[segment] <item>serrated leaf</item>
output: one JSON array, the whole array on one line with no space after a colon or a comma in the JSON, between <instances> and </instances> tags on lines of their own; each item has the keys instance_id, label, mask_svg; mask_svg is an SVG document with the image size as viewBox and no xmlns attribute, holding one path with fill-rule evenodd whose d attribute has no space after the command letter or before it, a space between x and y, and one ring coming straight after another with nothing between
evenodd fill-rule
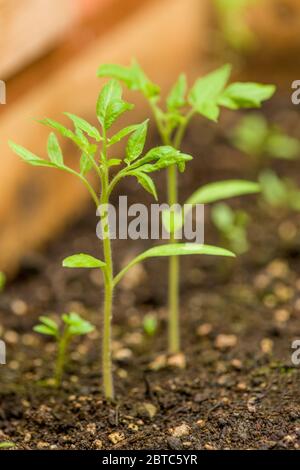
<instances>
[{"instance_id":1,"label":"serrated leaf","mask_svg":"<svg viewBox=\"0 0 300 470\"><path fill-rule=\"evenodd\" d=\"M132 125L127 127L126 127L121 130L114 135L109 141L109 146L116 144L128 135L135 131L138 127L140 125Z\"/></svg>"},{"instance_id":2,"label":"serrated leaf","mask_svg":"<svg viewBox=\"0 0 300 470\"><path fill-rule=\"evenodd\" d=\"M50 167L54 168L58 167L54 163L47 160L45 160L39 157L20 145L13 143L15 142L9 141L9 145L12 150L23 160L27 163L33 166Z\"/></svg>"},{"instance_id":3,"label":"serrated leaf","mask_svg":"<svg viewBox=\"0 0 300 470\"><path fill-rule=\"evenodd\" d=\"M246 83L237 82L228 86L221 95L218 100L219 105L230 109L235 110L242 108L258 108L261 106L262 102L272 97L275 92L276 88L274 85L266 85L258 83L254 83L250 82Z\"/></svg>"},{"instance_id":4,"label":"serrated leaf","mask_svg":"<svg viewBox=\"0 0 300 470\"><path fill-rule=\"evenodd\" d=\"M35 326L34 326L33 330L38 333L51 336L57 336L53 329L52 329L45 325L37 325Z\"/></svg>"},{"instance_id":5,"label":"serrated leaf","mask_svg":"<svg viewBox=\"0 0 300 470\"><path fill-rule=\"evenodd\" d=\"M114 282L115 286L119 282L129 269L135 265L147 259L155 257L168 257L173 256L196 255L209 255L229 257L235 257L235 254L225 249L213 246L201 244L191 243L180 243L178 244L173 244L161 245L150 249L141 254L135 258L115 277Z\"/></svg>"},{"instance_id":6,"label":"serrated leaf","mask_svg":"<svg viewBox=\"0 0 300 470\"><path fill-rule=\"evenodd\" d=\"M157 192L155 185L151 177L138 170L136 170L131 174L136 177L140 185L148 192L157 200L158 199Z\"/></svg>"},{"instance_id":7,"label":"serrated leaf","mask_svg":"<svg viewBox=\"0 0 300 470\"><path fill-rule=\"evenodd\" d=\"M64 164L62 151L57 138L55 134L52 131L49 136L48 141L47 148L49 157L51 162L58 166L63 166Z\"/></svg>"},{"instance_id":8,"label":"serrated leaf","mask_svg":"<svg viewBox=\"0 0 300 470\"><path fill-rule=\"evenodd\" d=\"M231 66L227 64L213 72L197 80L189 95L189 102L196 112L213 121L217 121L219 116L219 105L218 100L228 81L231 73Z\"/></svg>"},{"instance_id":9,"label":"serrated leaf","mask_svg":"<svg viewBox=\"0 0 300 470\"><path fill-rule=\"evenodd\" d=\"M92 159L94 157L88 155L87 153L83 152L80 159L80 171L81 175L85 175L93 168L93 164Z\"/></svg>"},{"instance_id":10,"label":"serrated leaf","mask_svg":"<svg viewBox=\"0 0 300 470\"><path fill-rule=\"evenodd\" d=\"M97 103L97 114L99 121L104 128L108 130L118 117L126 111L132 109L133 105L131 105L122 100L122 89L120 85L116 80L112 79L103 87L100 93Z\"/></svg>"},{"instance_id":11,"label":"serrated leaf","mask_svg":"<svg viewBox=\"0 0 300 470\"><path fill-rule=\"evenodd\" d=\"M54 120L49 118L44 118L46 119L39 120L38 122L59 132L62 136L70 139L74 141L76 141L76 137L74 133L69 129L68 129L60 123Z\"/></svg>"},{"instance_id":12,"label":"serrated leaf","mask_svg":"<svg viewBox=\"0 0 300 470\"><path fill-rule=\"evenodd\" d=\"M115 64L105 64L101 66L98 70L98 77L110 77L124 82L129 89L134 90L138 90L142 92L146 98L150 99L158 96L160 92L160 88L156 85L147 77L145 73L137 62L133 60L129 67L124 66Z\"/></svg>"},{"instance_id":13,"label":"serrated leaf","mask_svg":"<svg viewBox=\"0 0 300 470\"><path fill-rule=\"evenodd\" d=\"M76 128L78 128L82 131L84 132L90 137L94 139L98 142L101 140L101 136L98 130L98 129L93 126L88 122L86 120L71 113L63 113L70 118L73 122Z\"/></svg>"},{"instance_id":14,"label":"serrated leaf","mask_svg":"<svg viewBox=\"0 0 300 470\"><path fill-rule=\"evenodd\" d=\"M143 157L130 167L134 169L137 168L143 172L148 173L160 170L168 167L174 164L179 166L192 159L191 155L184 154L170 146L160 146L152 149Z\"/></svg>"},{"instance_id":15,"label":"serrated leaf","mask_svg":"<svg viewBox=\"0 0 300 470\"><path fill-rule=\"evenodd\" d=\"M102 268L106 266L106 264L102 261L90 255L81 253L82 254L76 254L68 257L63 260L63 267L72 268Z\"/></svg>"},{"instance_id":16,"label":"serrated leaf","mask_svg":"<svg viewBox=\"0 0 300 470\"><path fill-rule=\"evenodd\" d=\"M190 196L186 202L186 204L206 204L219 201L219 200L250 194L258 193L260 190L260 184L243 180L228 180L224 181L216 182L205 185L200 188Z\"/></svg>"},{"instance_id":17,"label":"serrated leaf","mask_svg":"<svg viewBox=\"0 0 300 470\"><path fill-rule=\"evenodd\" d=\"M128 141L126 148L126 163L132 162L138 158L142 154L145 144L147 134L148 124L148 119L138 126L136 130L132 133Z\"/></svg>"},{"instance_id":18,"label":"serrated leaf","mask_svg":"<svg viewBox=\"0 0 300 470\"><path fill-rule=\"evenodd\" d=\"M186 98L187 84L186 76L183 74L181 74L178 79L168 96L166 101L167 103L167 109L171 112L176 111L181 108L185 106L186 102Z\"/></svg>"}]
</instances>

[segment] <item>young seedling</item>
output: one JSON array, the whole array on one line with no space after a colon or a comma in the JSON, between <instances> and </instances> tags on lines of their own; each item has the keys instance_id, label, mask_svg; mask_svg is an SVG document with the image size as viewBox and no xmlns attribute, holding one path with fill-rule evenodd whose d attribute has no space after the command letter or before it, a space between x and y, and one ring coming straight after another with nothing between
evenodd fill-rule
<instances>
[{"instance_id":1,"label":"young seedling","mask_svg":"<svg viewBox=\"0 0 300 470\"><path fill-rule=\"evenodd\" d=\"M269 124L265 117L261 114L255 113L244 117L233 130L230 134L230 139L234 146L244 153L253 158L256 173L269 164L270 159L277 159L294 160L300 157L300 141L285 134L283 130L278 126Z\"/></svg>"},{"instance_id":2,"label":"young seedling","mask_svg":"<svg viewBox=\"0 0 300 470\"><path fill-rule=\"evenodd\" d=\"M143 329L147 336L152 337L156 334L158 327L158 323L157 316L153 314L146 314L143 320Z\"/></svg>"},{"instance_id":3,"label":"young seedling","mask_svg":"<svg viewBox=\"0 0 300 470\"><path fill-rule=\"evenodd\" d=\"M273 85L264 85L256 83L233 83L228 85L231 72L231 65L226 65L198 80L188 92L186 76L182 73L167 97L165 107L160 106L160 88L149 79L135 60L129 67L113 64L102 65L98 71L98 77L111 77L123 81L129 89L141 92L149 104L154 116L163 145L172 145L175 149L180 149L188 126L195 115L200 115L217 123L221 107L236 110L242 108L260 107L263 101L271 97L276 89ZM196 191L185 203L190 205L211 203L224 199L259 192L259 186L255 183L239 180L230 180L206 185ZM170 353L177 353L180 349L179 320L179 264L178 257L172 256L169 262L169 295L168 304L169 318L168 341ZM178 178L176 165L170 165L167 170L168 204L172 209L178 202ZM170 228L179 226L174 223L175 213L171 211L171 219ZM171 231L170 243L174 243L175 237L175 230Z\"/></svg>"},{"instance_id":4,"label":"young seedling","mask_svg":"<svg viewBox=\"0 0 300 470\"><path fill-rule=\"evenodd\" d=\"M0 292L3 291L6 283L6 277L4 273L0 271Z\"/></svg>"},{"instance_id":5,"label":"young seedling","mask_svg":"<svg viewBox=\"0 0 300 470\"><path fill-rule=\"evenodd\" d=\"M1 449L3 450L8 449L16 446L15 445L13 442L7 441L3 441L5 442L0 442L0 451Z\"/></svg>"},{"instance_id":6,"label":"young seedling","mask_svg":"<svg viewBox=\"0 0 300 470\"><path fill-rule=\"evenodd\" d=\"M239 255L246 253L249 249L249 245L247 233L247 228L250 221L249 215L243 210L238 210L234 211L230 206L224 203L220 203L213 206L211 210L211 215L212 221L216 228L218 229L223 245Z\"/></svg>"},{"instance_id":7,"label":"young seedling","mask_svg":"<svg viewBox=\"0 0 300 470\"><path fill-rule=\"evenodd\" d=\"M170 142L166 145L153 148L145 153L144 149L147 133L148 121L126 127L111 135L110 130L115 121L126 111L134 107L122 99L122 89L118 81L112 79L103 87L97 100L96 113L101 127L100 131L85 120L68 112L67 115L74 124L74 131L51 119L45 119L41 122L50 127L74 143L81 152L80 169L76 170L65 164L62 151L54 132L50 134L48 142L48 150L49 160L43 159L21 146L11 142L10 146L21 158L31 165L59 169L78 177L86 187L98 210L100 217L102 231L103 261L88 254L75 254L63 260L63 266L69 268L92 268L101 270L104 278L103 337L102 344L102 369L104 396L110 400L114 398L111 357L111 334L113 293L116 286L130 268L136 264L153 257L171 257L184 255L199 254L223 256L235 256L230 252L224 249L196 243L174 243L154 247L149 249L135 258L124 268L118 274L114 275L108 212L106 208L113 190L124 177L135 177L143 188L152 194L156 200L157 196L155 185L149 174L165 168L172 167L172 172L176 171L175 166L182 172L185 167L185 163L193 158L170 146ZM114 148L114 144L129 136L124 159L109 158L109 151ZM98 184L94 187L88 177L92 169L98 178ZM111 169L120 166L120 170L112 176ZM149 84L144 83L145 88L151 92Z\"/></svg>"},{"instance_id":8,"label":"young seedling","mask_svg":"<svg viewBox=\"0 0 300 470\"><path fill-rule=\"evenodd\" d=\"M261 192L263 200L270 206L277 210L289 210L300 211L300 190L292 180L287 178L283 179L279 178L276 173L271 170L266 170L260 173L259 179L261 187Z\"/></svg>"},{"instance_id":9,"label":"young seedling","mask_svg":"<svg viewBox=\"0 0 300 470\"><path fill-rule=\"evenodd\" d=\"M60 328L58 323L48 317L44 316L39 317L40 324L37 325L33 328L35 332L54 337L57 343L57 356L55 364L54 376L55 386L60 387L68 358L68 350L71 342L76 336L85 335L94 331L94 326L89 322L80 317L77 313L62 314L62 319L64 326L62 330Z\"/></svg>"}]
</instances>

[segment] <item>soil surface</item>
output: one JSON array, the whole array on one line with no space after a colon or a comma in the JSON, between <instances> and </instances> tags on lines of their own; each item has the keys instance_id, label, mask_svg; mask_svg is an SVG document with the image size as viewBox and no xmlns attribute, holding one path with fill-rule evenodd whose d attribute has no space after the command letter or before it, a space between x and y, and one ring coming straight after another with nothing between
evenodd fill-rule
<instances>
[{"instance_id":1,"label":"soil surface","mask_svg":"<svg viewBox=\"0 0 300 470\"><path fill-rule=\"evenodd\" d=\"M298 449L300 444L299 369L291 363L292 341L300 338L300 214L270 210L259 203L256 196L232 200L232 206L246 208L252 216L250 231L251 251L231 262L211 257L191 257L182 259L181 302L182 349L186 356L165 357L167 333L166 326L167 264L165 260L153 260L132 269L116 291L114 302L113 342L116 403L108 404L102 399L100 364L102 284L97 272L61 269L61 259L74 252L86 252L99 256L99 241L95 235L96 218L92 208L41 254L28 255L17 278L0 297L0 335L7 343L7 365L1 367L0 414L0 440L14 443L14 449ZM237 117L224 113L221 126L210 125L199 119L194 122L187 136L185 150L196 156L181 179L180 190L183 199L203 183L226 178L248 178L251 173L251 160L233 149L224 135ZM55 344L31 331L41 313L57 317L67 311L77 311L96 325L97 330L86 338L79 338L71 347L70 359L61 390L47 386L47 379L51 377L55 355ZM265 110L273 122L278 122L291 134L300 136L299 116L295 109L286 109L288 98L284 98ZM152 243L140 241L114 241L116 268ZM152 337L147 337L143 330L143 317L149 313L157 314L159 331ZM300 184L299 162L285 163L271 163L282 174L298 178ZM121 194L129 194L129 202L139 201L141 193L137 185L133 182L119 189ZM209 208L206 212L206 243L219 244L218 236L209 223ZM162 201L164 195L165 181L163 173L157 180ZM152 202L146 194L143 201Z\"/></svg>"}]
</instances>

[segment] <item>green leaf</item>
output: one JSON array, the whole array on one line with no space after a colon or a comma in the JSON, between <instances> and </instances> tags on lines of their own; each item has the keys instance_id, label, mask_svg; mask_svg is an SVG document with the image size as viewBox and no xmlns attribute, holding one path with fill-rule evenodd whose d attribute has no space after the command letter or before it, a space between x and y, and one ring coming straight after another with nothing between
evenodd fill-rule
<instances>
[{"instance_id":1,"label":"green leaf","mask_svg":"<svg viewBox=\"0 0 300 470\"><path fill-rule=\"evenodd\" d=\"M158 97L160 93L160 88L156 85L147 77L145 73L137 62L134 59L129 67L124 66L115 64L105 64L99 67L97 75L100 77L110 77L124 82L129 89L141 91L147 99Z\"/></svg>"},{"instance_id":2,"label":"green leaf","mask_svg":"<svg viewBox=\"0 0 300 470\"><path fill-rule=\"evenodd\" d=\"M108 167L111 167L120 165L122 162L122 160L120 159L109 159L107 163Z\"/></svg>"},{"instance_id":3,"label":"green leaf","mask_svg":"<svg viewBox=\"0 0 300 470\"><path fill-rule=\"evenodd\" d=\"M205 117L213 121L217 121L220 113L218 101L229 79L231 72L231 66L227 64L213 72L197 80L189 95L189 102L196 111Z\"/></svg>"},{"instance_id":4,"label":"green leaf","mask_svg":"<svg viewBox=\"0 0 300 470\"><path fill-rule=\"evenodd\" d=\"M192 157L177 150L170 146L160 146L152 149L143 157L131 166L132 170L133 169L137 168L143 172L148 173L160 170L168 167L175 164L179 167L179 171L183 169L182 165L188 161L192 160Z\"/></svg>"},{"instance_id":5,"label":"green leaf","mask_svg":"<svg viewBox=\"0 0 300 470\"><path fill-rule=\"evenodd\" d=\"M218 201L222 199L228 199L228 198L240 196L248 194L252 194L260 192L260 184L252 182L243 180L227 180L208 184L203 186L191 195L186 202L186 204L206 204Z\"/></svg>"},{"instance_id":6,"label":"green leaf","mask_svg":"<svg viewBox=\"0 0 300 470\"><path fill-rule=\"evenodd\" d=\"M95 330L94 326L89 322L85 320L79 315L77 313L71 312L71 313L62 315L62 318L65 324L68 325L68 333L72 336L81 335L85 335Z\"/></svg>"},{"instance_id":7,"label":"green leaf","mask_svg":"<svg viewBox=\"0 0 300 470\"><path fill-rule=\"evenodd\" d=\"M100 123L104 129L108 130L119 116L129 109L132 109L133 105L127 103L122 100L122 89L120 85L117 81L113 79L108 82L102 89L97 102L97 115Z\"/></svg>"},{"instance_id":8,"label":"green leaf","mask_svg":"<svg viewBox=\"0 0 300 470\"><path fill-rule=\"evenodd\" d=\"M0 272L0 292L3 291L6 283L6 278L5 274L1 271Z\"/></svg>"},{"instance_id":9,"label":"green leaf","mask_svg":"<svg viewBox=\"0 0 300 470\"><path fill-rule=\"evenodd\" d=\"M231 139L233 143L237 148L243 152L247 153L251 156L260 156L265 150L266 141L269 133L268 124L266 120L263 115L255 113L248 115L241 119L241 120L232 132Z\"/></svg>"},{"instance_id":10,"label":"green leaf","mask_svg":"<svg viewBox=\"0 0 300 470\"><path fill-rule=\"evenodd\" d=\"M183 74L181 74L178 79L167 98L167 108L169 112L177 111L179 109L185 106L186 102L186 98L187 84L186 76Z\"/></svg>"},{"instance_id":11,"label":"green leaf","mask_svg":"<svg viewBox=\"0 0 300 470\"><path fill-rule=\"evenodd\" d=\"M136 177L140 185L156 199L154 200L158 200L157 191L154 183L151 177L141 171L136 170L133 172L128 174L131 174Z\"/></svg>"},{"instance_id":12,"label":"green leaf","mask_svg":"<svg viewBox=\"0 0 300 470\"><path fill-rule=\"evenodd\" d=\"M9 141L9 145L11 149L27 163L34 166L49 167L50 167L54 168L58 166L52 162L47 161L49 160L44 160L41 158L37 156L25 148L11 141Z\"/></svg>"},{"instance_id":13,"label":"green leaf","mask_svg":"<svg viewBox=\"0 0 300 470\"><path fill-rule=\"evenodd\" d=\"M63 262L63 267L72 268L102 268L106 266L106 264L102 261L90 255L86 254L75 254L64 259Z\"/></svg>"},{"instance_id":14,"label":"green leaf","mask_svg":"<svg viewBox=\"0 0 300 470\"><path fill-rule=\"evenodd\" d=\"M56 322L50 318L45 316L40 316L39 319L40 322L45 325L49 328L56 332L58 331L58 326Z\"/></svg>"},{"instance_id":15,"label":"green leaf","mask_svg":"<svg viewBox=\"0 0 300 470\"><path fill-rule=\"evenodd\" d=\"M59 132L62 136L70 139L76 142L76 137L74 133L72 131L53 119L46 118L44 119L38 121L38 122Z\"/></svg>"},{"instance_id":16,"label":"green leaf","mask_svg":"<svg viewBox=\"0 0 300 470\"><path fill-rule=\"evenodd\" d=\"M83 152L80 159L80 172L83 176L89 172L93 167L93 163L92 159L93 157L88 155L87 153Z\"/></svg>"},{"instance_id":17,"label":"green leaf","mask_svg":"<svg viewBox=\"0 0 300 470\"><path fill-rule=\"evenodd\" d=\"M34 326L33 330L38 333L51 336L57 336L55 331L47 326L45 325L37 325L35 326Z\"/></svg>"},{"instance_id":18,"label":"green leaf","mask_svg":"<svg viewBox=\"0 0 300 470\"><path fill-rule=\"evenodd\" d=\"M73 122L76 128L78 128L82 131L84 132L90 137L94 139L98 142L101 140L101 136L97 128L96 128L82 118L75 115L71 113L63 113L70 118Z\"/></svg>"},{"instance_id":19,"label":"green leaf","mask_svg":"<svg viewBox=\"0 0 300 470\"><path fill-rule=\"evenodd\" d=\"M288 207L289 203L289 198L288 189L284 181L281 180L273 171L269 170L264 170L259 176L259 180L261 187L262 191L262 195L266 202L272 206L277 207Z\"/></svg>"},{"instance_id":20,"label":"green leaf","mask_svg":"<svg viewBox=\"0 0 300 470\"><path fill-rule=\"evenodd\" d=\"M181 243L177 244L173 244L161 245L150 249L141 254L135 258L115 277L114 282L115 286L123 277L130 268L139 263L147 259L155 257L168 257L172 256L195 255L209 255L231 257L236 257L233 253L225 249L213 246L193 243Z\"/></svg>"},{"instance_id":21,"label":"green leaf","mask_svg":"<svg viewBox=\"0 0 300 470\"><path fill-rule=\"evenodd\" d=\"M145 315L144 319L143 320L143 328L146 334L151 337L154 336L157 331L158 327L158 323L157 316L149 313L150 314Z\"/></svg>"},{"instance_id":22,"label":"green leaf","mask_svg":"<svg viewBox=\"0 0 300 470\"><path fill-rule=\"evenodd\" d=\"M261 106L262 102L272 97L276 90L276 87L273 85L267 85L256 83L250 83L252 82L244 83L237 82L228 86L226 89L218 99L218 104L227 108L234 110L242 108L258 108Z\"/></svg>"},{"instance_id":23,"label":"green leaf","mask_svg":"<svg viewBox=\"0 0 300 470\"><path fill-rule=\"evenodd\" d=\"M55 134L51 132L48 139L48 146L47 144L48 154L50 159L52 163L53 163L57 166L63 166L64 164L62 151L57 138Z\"/></svg>"},{"instance_id":24,"label":"green leaf","mask_svg":"<svg viewBox=\"0 0 300 470\"><path fill-rule=\"evenodd\" d=\"M274 158L284 159L289 160L293 160L299 158L300 150L300 144L299 140L288 136L278 131L277 133L276 131L271 134L267 140L266 145L266 152Z\"/></svg>"},{"instance_id":25,"label":"green leaf","mask_svg":"<svg viewBox=\"0 0 300 470\"><path fill-rule=\"evenodd\" d=\"M148 119L138 126L136 130L132 134L128 140L126 148L126 163L130 163L132 161L136 160L142 153L144 149L147 134L148 124Z\"/></svg>"},{"instance_id":26,"label":"green leaf","mask_svg":"<svg viewBox=\"0 0 300 470\"><path fill-rule=\"evenodd\" d=\"M133 132L137 129L139 125L132 125L127 127L126 127L121 130L112 137L109 141L109 146L116 144L128 135Z\"/></svg>"},{"instance_id":27,"label":"green leaf","mask_svg":"<svg viewBox=\"0 0 300 470\"><path fill-rule=\"evenodd\" d=\"M226 204L222 203L221 203L214 206L213 207L211 211L211 217L214 224L218 229L224 232L226 232L230 230L234 224L234 218L235 218L233 210Z\"/></svg>"}]
</instances>

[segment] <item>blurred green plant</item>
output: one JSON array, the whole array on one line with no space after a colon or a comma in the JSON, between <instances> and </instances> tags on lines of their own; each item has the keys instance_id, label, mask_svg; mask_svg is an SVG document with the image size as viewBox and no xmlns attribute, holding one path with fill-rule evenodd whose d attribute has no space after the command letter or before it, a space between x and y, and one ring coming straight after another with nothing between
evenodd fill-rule
<instances>
[{"instance_id":1,"label":"blurred green plant","mask_svg":"<svg viewBox=\"0 0 300 470\"><path fill-rule=\"evenodd\" d=\"M150 80L137 62L134 59L129 67L113 64L106 64L101 66L98 71L98 77L110 77L123 81L130 90L137 90L142 94L149 104L155 119L162 143L180 149L187 129L193 117L199 115L213 122L218 121L222 107L233 110L244 108L259 108L263 102L271 97L275 91L275 86L249 82L245 83L239 82L228 84L231 73L231 67L228 63L211 73L196 80L192 88L188 89L186 74L181 74L169 93L164 106L160 106L161 96L160 87ZM259 186L254 182L230 180L209 184L197 190L185 203L190 205L212 203L223 199L259 192ZM177 353L180 349L179 316L179 261L177 256L172 256L169 262L169 275L168 308L169 313L168 328L168 348L170 353ZM170 165L167 170L168 205L172 208L178 203L178 173L175 165ZM178 228L178 222L175 211L171 210L169 216L170 243L174 243L176 228Z\"/></svg>"},{"instance_id":2,"label":"blurred green plant","mask_svg":"<svg viewBox=\"0 0 300 470\"><path fill-rule=\"evenodd\" d=\"M54 376L55 386L60 388L68 357L68 351L71 341L77 336L86 335L94 331L94 326L89 322L85 320L79 315L73 312L71 313L62 315L63 329L61 330L58 323L48 317L44 316L39 317L40 323L33 328L34 331L41 334L53 337L57 343L57 356L55 364Z\"/></svg>"},{"instance_id":3,"label":"blurred green plant","mask_svg":"<svg viewBox=\"0 0 300 470\"><path fill-rule=\"evenodd\" d=\"M0 271L0 292L4 290L6 282L6 277L4 273Z\"/></svg>"},{"instance_id":4,"label":"blurred green plant","mask_svg":"<svg viewBox=\"0 0 300 470\"><path fill-rule=\"evenodd\" d=\"M212 222L219 232L222 243L226 247L239 255L246 253L249 249L249 246L247 230L250 220L250 216L243 210L234 210L228 205L224 203L220 203L213 206L211 210L211 214Z\"/></svg>"},{"instance_id":5,"label":"blurred green plant","mask_svg":"<svg viewBox=\"0 0 300 470\"><path fill-rule=\"evenodd\" d=\"M150 313L146 315L145 314L143 321L143 329L147 336L151 337L155 335L157 333L158 327L158 323L157 316L154 314L150 314Z\"/></svg>"},{"instance_id":6,"label":"blurred green plant","mask_svg":"<svg viewBox=\"0 0 300 470\"><path fill-rule=\"evenodd\" d=\"M258 2L258 0L213 0L219 25L223 38L230 47L238 51L253 49L256 44L256 39L255 35L249 26L247 20L247 9L253 4Z\"/></svg>"},{"instance_id":7,"label":"blurred green plant","mask_svg":"<svg viewBox=\"0 0 300 470\"><path fill-rule=\"evenodd\" d=\"M255 158L257 168L261 168L269 160L273 158L278 159L294 160L300 157L300 141L285 134L283 130L279 127L275 125L270 125L265 117L261 114L256 113L245 116L233 130L230 135L231 140L234 146L251 157Z\"/></svg>"},{"instance_id":8,"label":"blurred green plant","mask_svg":"<svg viewBox=\"0 0 300 470\"><path fill-rule=\"evenodd\" d=\"M295 183L295 182L288 178L280 179L277 174L271 170L264 170L259 176L259 180L261 187L261 194L264 201L270 206L276 209L285 209L297 211L300 211L300 190Z\"/></svg>"}]
</instances>

